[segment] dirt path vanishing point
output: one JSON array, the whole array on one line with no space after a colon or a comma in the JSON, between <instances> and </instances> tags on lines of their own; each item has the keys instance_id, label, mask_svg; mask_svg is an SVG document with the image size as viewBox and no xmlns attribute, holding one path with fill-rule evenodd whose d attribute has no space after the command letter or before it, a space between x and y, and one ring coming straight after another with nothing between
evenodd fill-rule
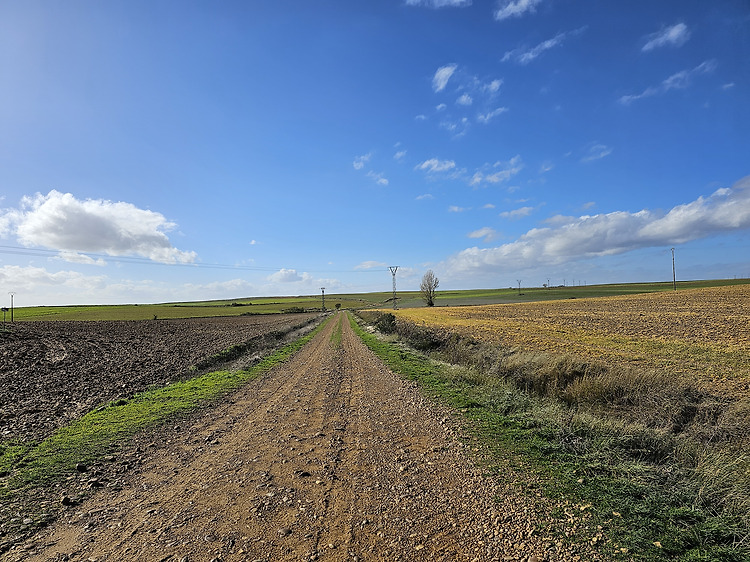
<instances>
[{"instance_id":1,"label":"dirt path vanishing point","mask_svg":"<svg viewBox=\"0 0 750 562\"><path fill-rule=\"evenodd\" d=\"M363 344L350 328L345 314L338 314L292 359L249 385L163 443L153 447L142 468L119 490L103 489L82 504L70 508L58 523L41 533L22 551L8 552L9 559L108 561L223 561L482 560L574 560L578 557L529 531L538 524L528 501L513 495L511 486L495 483L475 468L454 431L456 424L409 383L392 374Z\"/></svg>"}]
</instances>

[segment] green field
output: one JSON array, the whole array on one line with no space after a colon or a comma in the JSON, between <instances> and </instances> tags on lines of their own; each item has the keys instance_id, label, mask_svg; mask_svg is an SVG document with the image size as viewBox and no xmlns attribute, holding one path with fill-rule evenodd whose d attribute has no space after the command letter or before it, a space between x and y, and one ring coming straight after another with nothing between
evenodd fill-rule
<instances>
[{"instance_id":1,"label":"green field","mask_svg":"<svg viewBox=\"0 0 750 562\"><path fill-rule=\"evenodd\" d=\"M14 320L147 320L154 319L229 316L284 313L296 308L310 311L321 310L321 295L286 297L251 297L228 300L176 303L80 306L59 306L15 307ZM438 291L435 302L437 306L458 306L525 302L647 293L673 290L672 282L663 282L554 287L511 288ZM343 309L388 308L393 306L391 291L351 294L326 294L325 301L327 310L335 310L337 304ZM750 279L684 281L676 283L678 290L696 288L750 283ZM418 291L399 291L397 295L399 308L422 307L424 303ZM6 313L6 320L10 321L10 313Z\"/></svg>"}]
</instances>

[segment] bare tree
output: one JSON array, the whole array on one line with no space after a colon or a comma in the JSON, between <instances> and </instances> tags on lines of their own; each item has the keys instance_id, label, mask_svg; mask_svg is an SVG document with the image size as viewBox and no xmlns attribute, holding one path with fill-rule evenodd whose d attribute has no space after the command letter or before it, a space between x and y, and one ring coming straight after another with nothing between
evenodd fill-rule
<instances>
[{"instance_id":1,"label":"bare tree","mask_svg":"<svg viewBox=\"0 0 750 562\"><path fill-rule=\"evenodd\" d=\"M434 274L432 270L428 270L423 276L420 287L422 298L429 307L434 306L434 301L436 293L436 290L439 284L439 280Z\"/></svg>"}]
</instances>

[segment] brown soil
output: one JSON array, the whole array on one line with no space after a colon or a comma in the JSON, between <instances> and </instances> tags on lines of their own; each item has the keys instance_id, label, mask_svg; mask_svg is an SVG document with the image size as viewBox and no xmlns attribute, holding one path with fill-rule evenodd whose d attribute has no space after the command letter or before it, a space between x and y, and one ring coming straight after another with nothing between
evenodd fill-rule
<instances>
[{"instance_id":1,"label":"brown soil","mask_svg":"<svg viewBox=\"0 0 750 562\"><path fill-rule=\"evenodd\" d=\"M194 374L189 368L230 347L256 341L262 348L269 334L286 332L315 318L317 314L265 315L241 317L136 321L16 322L7 332L0 332L0 442L12 440L39 441L54 430L98 406L119 398L125 398L153 386L161 386Z\"/></svg>"},{"instance_id":2,"label":"brown soil","mask_svg":"<svg viewBox=\"0 0 750 562\"><path fill-rule=\"evenodd\" d=\"M469 458L453 416L422 397L416 386L395 376L363 345L341 313L292 359L253 382L211 411L172 431L168 430L137 457L141 464L82 503L65 509L57 524L6 553L8 560L152 560L156 561L351 560L575 560L580 557L559 542L537 533L545 524L538 503L518 494L516 476L508 472L504 482L483 475ZM581 559L594 559L589 551ZM341 325L341 340L335 335Z\"/></svg>"}]
</instances>

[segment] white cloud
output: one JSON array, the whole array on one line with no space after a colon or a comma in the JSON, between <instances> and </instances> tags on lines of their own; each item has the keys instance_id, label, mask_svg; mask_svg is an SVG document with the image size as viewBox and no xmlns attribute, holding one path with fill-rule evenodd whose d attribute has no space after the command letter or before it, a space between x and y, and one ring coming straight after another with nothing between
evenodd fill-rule
<instances>
[{"instance_id":1,"label":"white cloud","mask_svg":"<svg viewBox=\"0 0 750 562\"><path fill-rule=\"evenodd\" d=\"M529 206L525 206L514 210L502 212L500 214L501 217L513 220L519 219L530 215L533 212L534 208Z\"/></svg>"},{"instance_id":2,"label":"white cloud","mask_svg":"<svg viewBox=\"0 0 750 562\"><path fill-rule=\"evenodd\" d=\"M499 79L496 79L487 84L482 87L483 90L492 94L496 93L498 92L503 81Z\"/></svg>"},{"instance_id":3,"label":"white cloud","mask_svg":"<svg viewBox=\"0 0 750 562\"><path fill-rule=\"evenodd\" d=\"M551 161L546 161L541 164L540 169L540 173L546 173L554 169L554 165Z\"/></svg>"},{"instance_id":4,"label":"white cloud","mask_svg":"<svg viewBox=\"0 0 750 562\"><path fill-rule=\"evenodd\" d=\"M472 0L406 0L406 5L415 6L423 6L435 9L455 7L466 7L472 5Z\"/></svg>"},{"instance_id":5,"label":"white cloud","mask_svg":"<svg viewBox=\"0 0 750 562\"><path fill-rule=\"evenodd\" d=\"M525 48L519 48L506 52L500 62L505 62L511 60L524 65L529 63L536 59L544 52L548 50L562 45L566 37L573 35L578 35L587 29L585 26L570 32L562 32L551 38L540 43L531 49Z\"/></svg>"},{"instance_id":6,"label":"white cloud","mask_svg":"<svg viewBox=\"0 0 750 562\"><path fill-rule=\"evenodd\" d=\"M406 149L395 153L393 157L396 160L402 160L405 156L407 153Z\"/></svg>"},{"instance_id":7,"label":"white cloud","mask_svg":"<svg viewBox=\"0 0 750 562\"><path fill-rule=\"evenodd\" d=\"M473 98L468 94L465 93L459 97L456 102L457 104L465 106L470 106L473 102Z\"/></svg>"},{"instance_id":8,"label":"white cloud","mask_svg":"<svg viewBox=\"0 0 750 562\"><path fill-rule=\"evenodd\" d=\"M455 169L456 166L454 161L450 160L445 160L441 161L435 158L431 158L417 165L414 169L425 171L428 173L434 173L443 172Z\"/></svg>"},{"instance_id":9,"label":"white cloud","mask_svg":"<svg viewBox=\"0 0 750 562\"><path fill-rule=\"evenodd\" d=\"M683 89L688 87L695 76L710 73L716 68L717 64L715 60L708 60L691 69L681 71L674 74L663 80L661 84L657 86L651 86L647 88L639 94L625 95L620 97L619 102L624 105L628 105L634 101L644 98L666 93L673 89Z\"/></svg>"},{"instance_id":10,"label":"white cloud","mask_svg":"<svg viewBox=\"0 0 750 562\"><path fill-rule=\"evenodd\" d=\"M195 252L182 251L173 247L165 233L175 228L176 224L169 221L160 213L148 210L140 209L129 203L90 199L79 200L69 193L62 193L52 190L46 195L38 194L22 199L20 208L0 211L0 235L15 235L21 245L32 247L41 247L59 250L63 259L67 257L80 262L80 253L102 253L112 256L141 256L161 263L192 263L196 257Z\"/></svg>"},{"instance_id":11,"label":"white cloud","mask_svg":"<svg viewBox=\"0 0 750 562\"><path fill-rule=\"evenodd\" d=\"M470 232L467 236L470 238L478 239L480 238L484 240L484 242L491 242L499 237L499 233L491 227L483 227L483 228Z\"/></svg>"},{"instance_id":12,"label":"white cloud","mask_svg":"<svg viewBox=\"0 0 750 562\"><path fill-rule=\"evenodd\" d=\"M672 26L664 28L658 32L649 35L648 40L641 50L645 52L660 47L667 46L680 47L690 38L690 32L687 26L683 23L678 23Z\"/></svg>"},{"instance_id":13,"label":"white cloud","mask_svg":"<svg viewBox=\"0 0 750 562\"><path fill-rule=\"evenodd\" d=\"M417 196L415 199L418 200L429 200L434 199L433 195L428 193Z\"/></svg>"},{"instance_id":14,"label":"white cloud","mask_svg":"<svg viewBox=\"0 0 750 562\"><path fill-rule=\"evenodd\" d=\"M596 143L589 147L585 156L580 161L585 163L590 162L604 158L609 155L613 152L613 148L607 146L602 144Z\"/></svg>"},{"instance_id":15,"label":"white cloud","mask_svg":"<svg viewBox=\"0 0 750 562\"><path fill-rule=\"evenodd\" d=\"M735 83L734 82L730 82L723 85L722 84L722 89L724 90L728 90L733 88L735 85Z\"/></svg>"},{"instance_id":16,"label":"white cloud","mask_svg":"<svg viewBox=\"0 0 750 562\"><path fill-rule=\"evenodd\" d=\"M487 203L481 208L486 209L495 209L496 207L495 205L491 203Z\"/></svg>"},{"instance_id":17,"label":"white cloud","mask_svg":"<svg viewBox=\"0 0 750 562\"><path fill-rule=\"evenodd\" d=\"M76 263L88 265L104 266L106 265L106 261L100 258L95 259L91 256L85 254L81 254L77 252L63 250L59 252L57 258L70 263Z\"/></svg>"},{"instance_id":18,"label":"white cloud","mask_svg":"<svg viewBox=\"0 0 750 562\"><path fill-rule=\"evenodd\" d=\"M459 213L470 210L470 208L451 205L453 206L449 206L448 211L454 213Z\"/></svg>"},{"instance_id":19,"label":"white cloud","mask_svg":"<svg viewBox=\"0 0 750 562\"><path fill-rule=\"evenodd\" d=\"M440 103L442 104L438 104L435 108L437 112L441 112L446 110L447 109L447 105L444 103Z\"/></svg>"},{"instance_id":20,"label":"white cloud","mask_svg":"<svg viewBox=\"0 0 750 562\"><path fill-rule=\"evenodd\" d=\"M576 217L560 217L555 227L533 228L514 241L494 248L468 248L450 257L446 262L451 274L474 274L511 269L522 269L560 264L592 257L613 255L651 247L667 247L727 232L750 229L750 175L740 180L731 188L720 189L707 197L701 197L689 203L676 206L665 214L649 210L642 210L634 213L622 211Z\"/></svg>"},{"instance_id":21,"label":"white cloud","mask_svg":"<svg viewBox=\"0 0 750 562\"><path fill-rule=\"evenodd\" d=\"M372 171L368 171L366 176L371 178L379 185L386 186L389 184L389 180L384 177L383 173L376 173Z\"/></svg>"},{"instance_id":22,"label":"white cloud","mask_svg":"<svg viewBox=\"0 0 750 562\"><path fill-rule=\"evenodd\" d=\"M439 68L435 73L433 79L432 85L435 92L439 92L445 89L449 80L457 68L457 64L449 64Z\"/></svg>"},{"instance_id":23,"label":"white cloud","mask_svg":"<svg viewBox=\"0 0 750 562\"><path fill-rule=\"evenodd\" d=\"M481 169L476 171L469 183L473 186L479 186L483 183L497 184L506 181L521 171L524 167L520 155L516 155L507 162L497 161L491 167L486 166Z\"/></svg>"},{"instance_id":24,"label":"white cloud","mask_svg":"<svg viewBox=\"0 0 750 562\"><path fill-rule=\"evenodd\" d=\"M370 159L372 156L371 152L364 155L359 156L354 159L353 164L354 169L361 170Z\"/></svg>"},{"instance_id":25,"label":"white cloud","mask_svg":"<svg viewBox=\"0 0 750 562\"><path fill-rule=\"evenodd\" d=\"M385 262L381 262L370 260L361 262L361 263L354 267L355 270L363 270L385 268L389 266Z\"/></svg>"},{"instance_id":26,"label":"white cloud","mask_svg":"<svg viewBox=\"0 0 750 562\"><path fill-rule=\"evenodd\" d=\"M477 116L477 120L482 123L487 123L494 118L510 110L506 107L499 107L495 109L484 114L480 114Z\"/></svg>"},{"instance_id":27,"label":"white cloud","mask_svg":"<svg viewBox=\"0 0 750 562\"><path fill-rule=\"evenodd\" d=\"M512 17L520 17L528 12L533 14L536 10L536 8L543 0L504 0L494 14L496 20L500 21Z\"/></svg>"},{"instance_id":28,"label":"white cloud","mask_svg":"<svg viewBox=\"0 0 750 562\"><path fill-rule=\"evenodd\" d=\"M283 268L278 271L268 276L267 280L272 283L292 283L305 281L311 279L311 276L307 273L299 274L296 269L289 269Z\"/></svg>"}]
</instances>

